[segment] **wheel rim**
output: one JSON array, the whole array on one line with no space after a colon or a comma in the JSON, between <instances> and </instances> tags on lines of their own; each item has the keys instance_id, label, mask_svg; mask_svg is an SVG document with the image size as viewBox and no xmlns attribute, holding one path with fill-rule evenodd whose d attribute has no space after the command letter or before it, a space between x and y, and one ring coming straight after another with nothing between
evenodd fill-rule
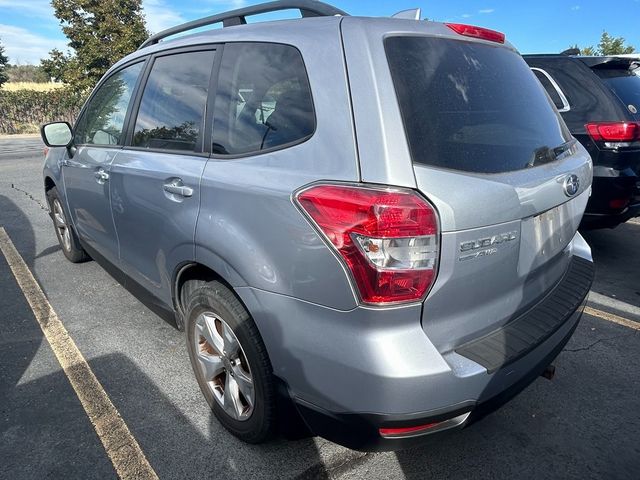
<instances>
[{"instance_id":1,"label":"wheel rim","mask_svg":"<svg viewBox=\"0 0 640 480\"><path fill-rule=\"evenodd\" d=\"M71 241L69 228L66 219L64 212L60 203L58 199L54 199L53 204L53 212L55 227L63 247L66 251L70 251L71 247Z\"/></svg>"},{"instance_id":2,"label":"wheel rim","mask_svg":"<svg viewBox=\"0 0 640 480\"><path fill-rule=\"evenodd\" d=\"M199 367L208 387L216 401L232 419L242 421L246 420L251 416L255 403L255 391L252 375L244 352L235 334L226 322L213 312L203 312L196 320L196 329L194 337L194 345Z\"/></svg>"}]
</instances>

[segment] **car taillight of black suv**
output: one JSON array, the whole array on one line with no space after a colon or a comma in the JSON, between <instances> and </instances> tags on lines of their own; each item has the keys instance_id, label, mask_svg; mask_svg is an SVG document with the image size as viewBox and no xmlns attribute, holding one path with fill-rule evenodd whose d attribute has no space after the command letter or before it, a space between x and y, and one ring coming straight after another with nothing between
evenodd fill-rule
<instances>
[{"instance_id":1,"label":"car taillight of black suv","mask_svg":"<svg viewBox=\"0 0 640 480\"><path fill-rule=\"evenodd\" d=\"M640 75L640 57L622 56L585 56L558 54L524 55L525 59L549 94L565 121L573 136L583 144L591 156L594 164L593 192L588 204L581 226L585 228L614 227L640 214Z\"/></svg>"}]
</instances>

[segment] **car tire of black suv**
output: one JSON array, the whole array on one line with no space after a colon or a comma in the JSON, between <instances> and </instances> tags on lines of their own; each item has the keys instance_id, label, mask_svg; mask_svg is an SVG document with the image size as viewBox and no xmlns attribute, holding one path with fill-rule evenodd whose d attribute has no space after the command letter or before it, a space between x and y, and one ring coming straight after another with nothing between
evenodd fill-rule
<instances>
[{"instance_id":1,"label":"car tire of black suv","mask_svg":"<svg viewBox=\"0 0 640 480\"><path fill-rule=\"evenodd\" d=\"M46 197L50 212L54 225L56 235L63 253L68 260L73 263L80 263L91 259L81 246L79 240L75 231L69 220L69 217L64 209L64 204L60 197L56 187L53 187L46 192ZM68 236L65 241L65 235L61 232L66 228ZM61 220L65 224L61 225Z\"/></svg>"},{"instance_id":2,"label":"car tire of black suv","mask_svg":"<svg viewBox=\"0 0 640 480\"><path fill-rule=\"evenodd\" d=\"M183 294L185 311L187 346L191 363L199 385L204 396L219 422L230 432L241 440L250 443L262 443L271 437L275 429L276 418L276 403L275 386L270 361L262 339L255 324L247 311L232 291L219 281L204 282L197 280L190 280L183 286ZM240 346L238 357L225 359L226 371L213 379L205 378L205 369L201 363L202 355L223 358L208 343L205 337L201 335L203 318L213 319L220 335L224 336L221 329L229 326ZM240 365L240 361L253 383L254 399L250 414L246 418L239 420L228 413L219 400L223 386L226 393L228 385L224 380L231 370L230 365ZM235 378L239 377L237 370Z\"/></svg>"}]
</instances>

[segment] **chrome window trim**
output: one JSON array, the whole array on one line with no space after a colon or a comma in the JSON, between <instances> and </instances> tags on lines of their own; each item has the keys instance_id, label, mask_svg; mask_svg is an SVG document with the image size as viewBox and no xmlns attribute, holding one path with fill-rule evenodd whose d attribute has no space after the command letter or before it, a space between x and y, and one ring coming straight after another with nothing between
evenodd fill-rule
<instances>
[{"instance_id":1,"label":"chrome window trim","mask_svg":"<svg viewBox=\"0 0 640 480\"><path fill-rule=\"evenodd\" d=\"M550 82L557 92L561 100L563 107L557 110L561 113L567 112L571 110L571 108L567 98L556 81L552 78L550 74L541 68L537 67L531 67L531 71L537 71L543 74Z\"/></svg>"}]
</instances>

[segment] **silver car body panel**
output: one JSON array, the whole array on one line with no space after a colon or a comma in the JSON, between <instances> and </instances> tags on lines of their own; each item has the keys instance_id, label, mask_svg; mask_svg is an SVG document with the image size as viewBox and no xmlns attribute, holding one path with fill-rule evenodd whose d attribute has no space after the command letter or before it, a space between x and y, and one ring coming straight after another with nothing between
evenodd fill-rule
<instances>
[{"instance_id":1,"label":"silver car body panel","mask_svg":"<svg viewBox=\"0 0 640 480\"><path fill-rule=\"evenodd\" d=\"M60 156L58 162L58 167L62 177L67 205L71 220L79 236L88 244L111 262L118 263L119 259L118 248L119 244L110 206L110 182L99 179L96 175L108 174L112 161L118 153L120 149L89 146L80 146L74 156L70 157L66 149L59 149Z\"/></svg>"}]
</instances>

